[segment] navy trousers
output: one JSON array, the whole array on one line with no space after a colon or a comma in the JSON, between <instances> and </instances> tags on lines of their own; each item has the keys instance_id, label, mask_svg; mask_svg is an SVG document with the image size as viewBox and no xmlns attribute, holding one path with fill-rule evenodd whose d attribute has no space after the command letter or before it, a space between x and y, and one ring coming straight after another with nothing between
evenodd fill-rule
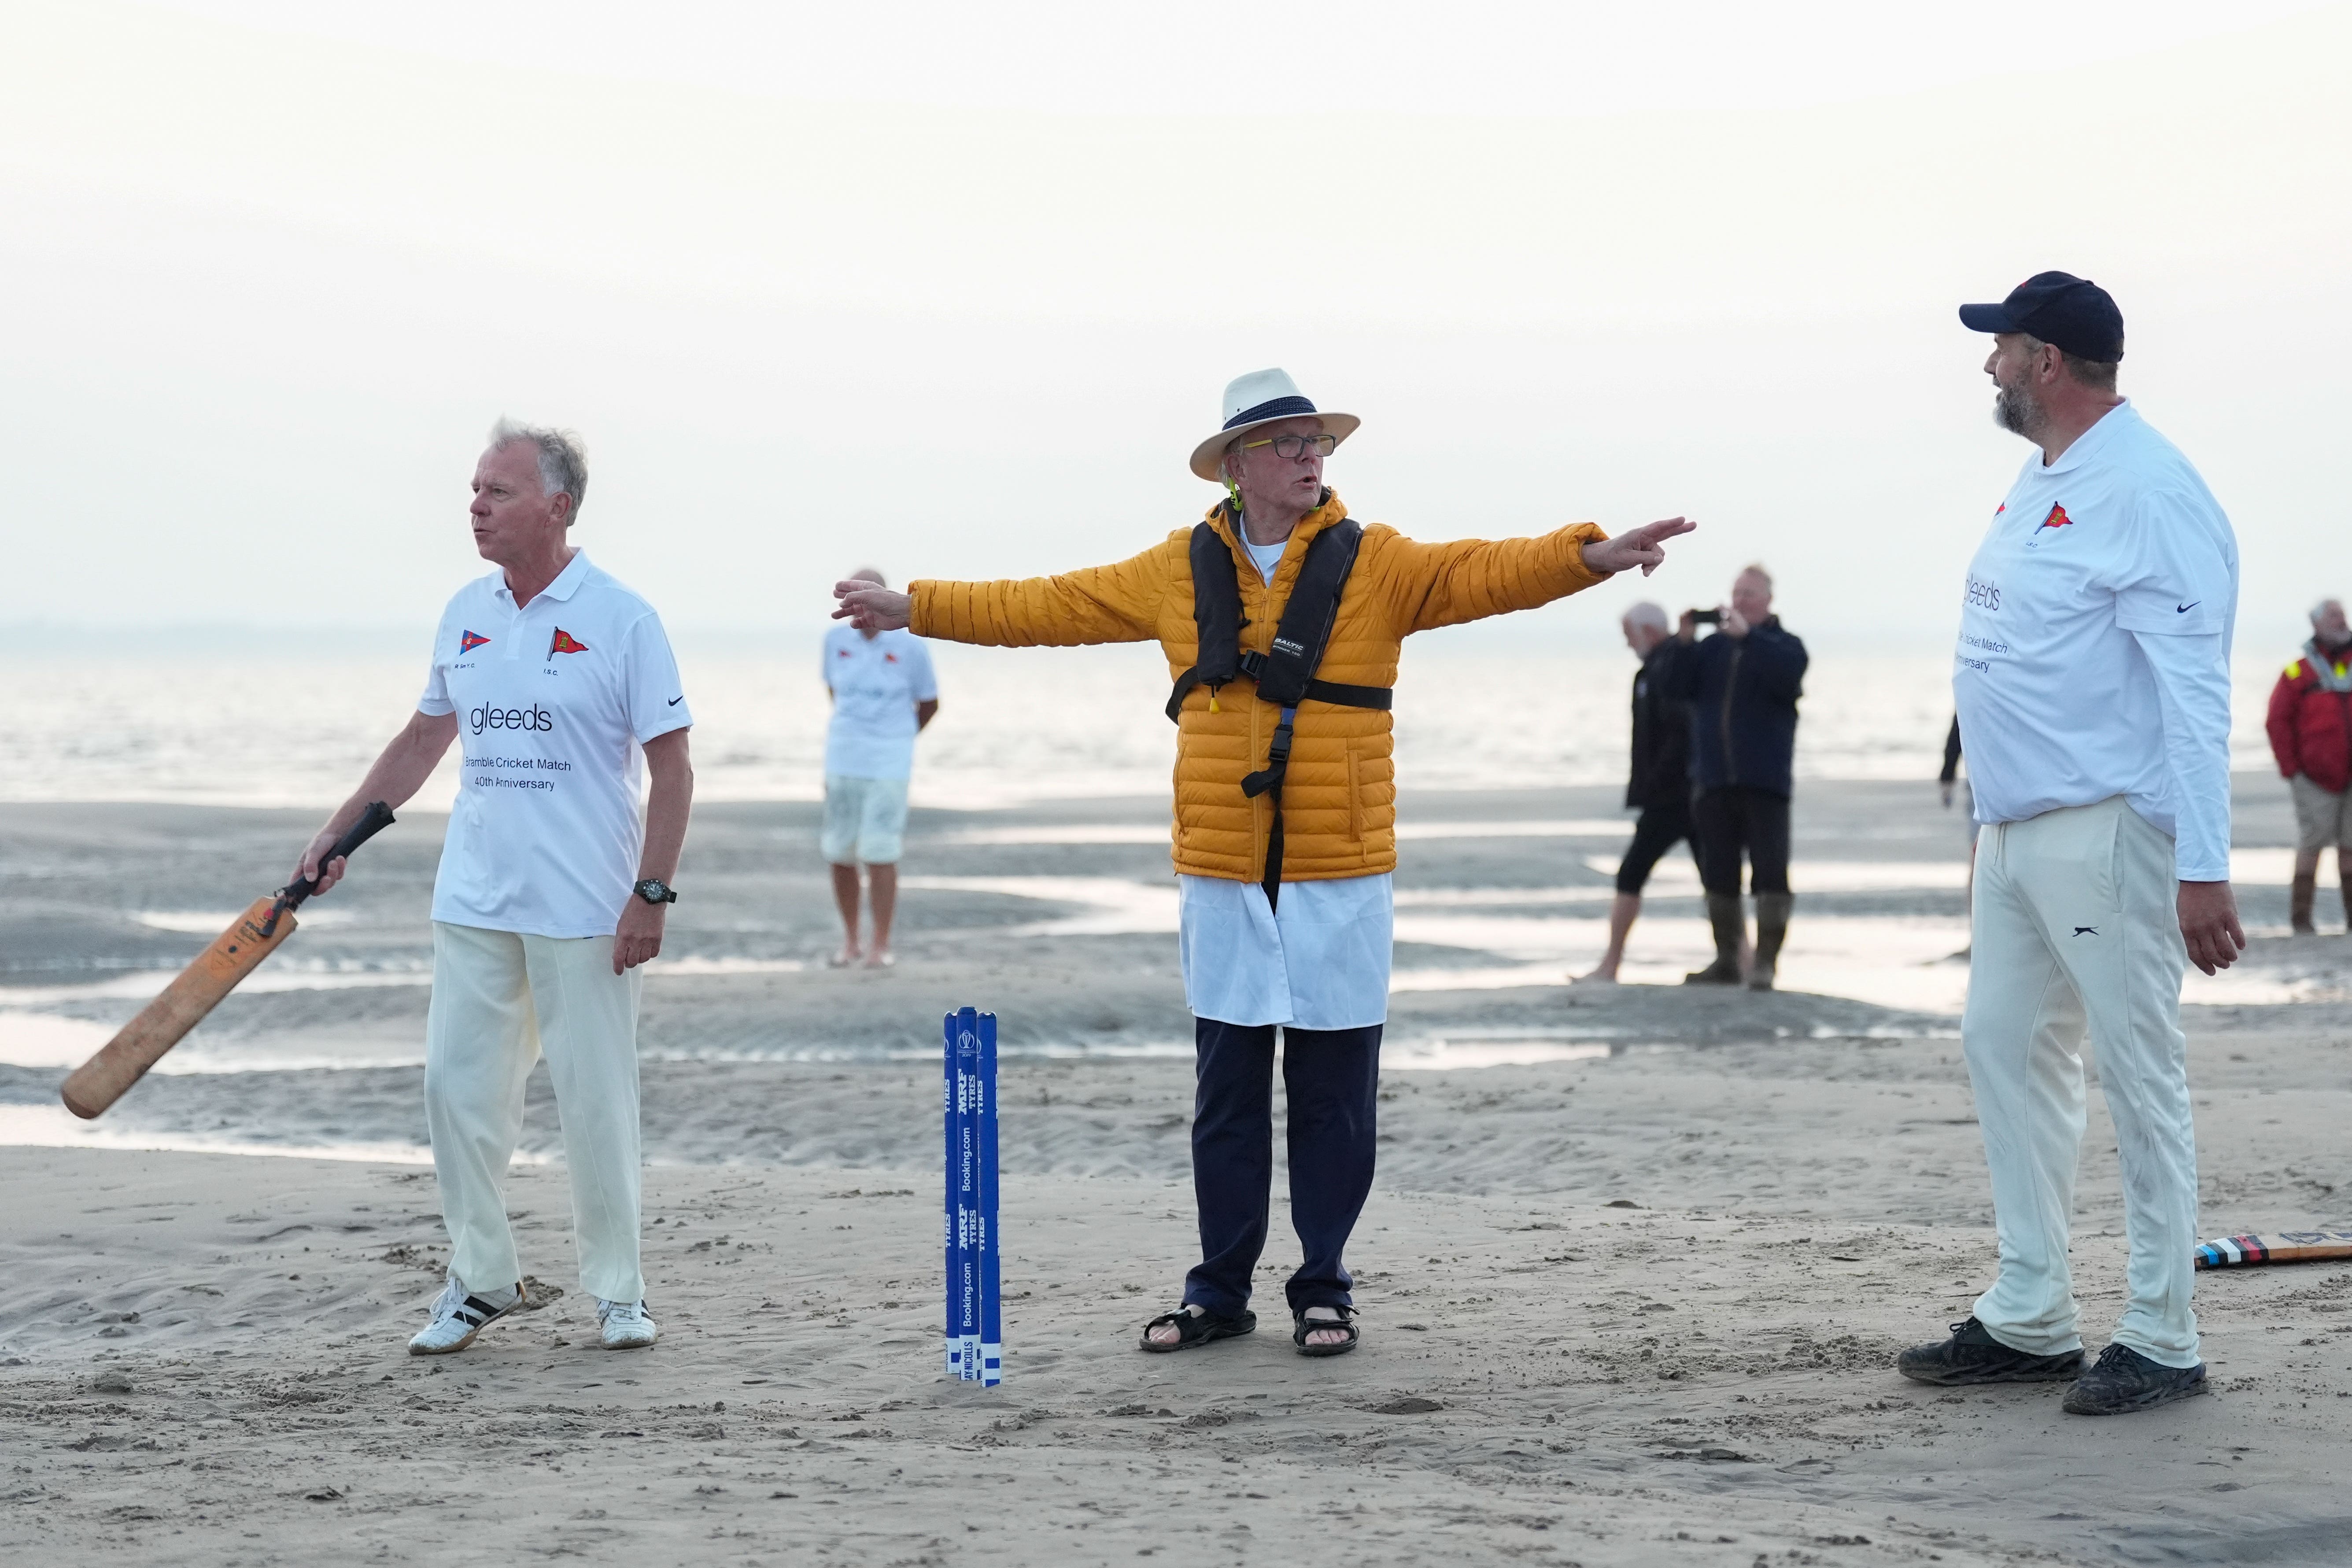
<instances>
[{"instance_id":1,"label":"navy trousers","mask_svg":"<svg viewBox=\"0 0 2352 1568\"><path fill-rule=\"evenodd\" d=\"M1788 869L1790 848L1790 796L1748 786L1728 786L1698 791L1690 810L1694 844L1705 888L1710 894L1740 895L1743 849L1748 862L1750 891L1759 894L1788 894Z\"/></svg>"},{"instance_id":2,"label":"navy trousers","mask_svg":"<svg viewBox=\"0 0 2352 1568\"><path fill-rule=\"evenodd\" d=\"M1379 1053L1382 1026L1336 1031L1284 1028L1283 1071L1288 1108L1287 1150L1293 1220L1304 1258L1286 1288L1290 1310L1350 1304L1352 1279L1342 1261L1344 1247L1370 1189L1374 1168ZM1228 1317L1247 1308L1254 1271L1267 1237L1272 1173L1272 1082L1276 1026L1244 1026L1198 1017L1195 1114L1191 1139L1202 1261L1188 1274L1183 1301Z\"/></svg>"}]
</instances>

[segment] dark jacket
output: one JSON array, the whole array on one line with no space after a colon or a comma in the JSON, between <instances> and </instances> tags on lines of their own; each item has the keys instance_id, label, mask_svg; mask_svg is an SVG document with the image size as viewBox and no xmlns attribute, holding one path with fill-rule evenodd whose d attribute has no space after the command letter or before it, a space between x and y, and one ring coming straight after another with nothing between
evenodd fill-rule
<instances>
[{"instance_id":1,"label":"dark jacket","mask_svg":"<svg viewBox=\"0 0 2352 1568\"><path fill-rule=\"evenodd\" d=\"M1700 790L1738 785L1788 796L1791 792L1792 756L1802 678L1810 660L1801 640L1783 630L1775 616L1754 626L1744 639L1715 634L1693 645L1684 645L1674 665L1670 690L1692 703L1691 781Z\"/></svg>"},{"instance_id":2,"label":"dark jacket","mask_svg":"<svg viewBox=\"0 0 2352 1568\"><path fill-rule=\"evenodd\" d=\"M1690 791L1688 767L1690 728L1689 705L1668 690L1675 659L1683 646L1671 637L1662 641L1646 656L1633 680L1630 778L1624 804L1630 808L1686 808Z\"/></svg>"}]
</instances>

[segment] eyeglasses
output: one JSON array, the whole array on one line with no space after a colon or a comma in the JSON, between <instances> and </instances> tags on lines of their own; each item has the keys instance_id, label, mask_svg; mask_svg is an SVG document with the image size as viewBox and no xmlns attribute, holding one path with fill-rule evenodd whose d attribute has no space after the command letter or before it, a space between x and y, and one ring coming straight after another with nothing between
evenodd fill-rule
<instances>
[{"instance_id":1,"label":"eyeglasses","mask_svg":"<svg viewBox=\"0 0 2352 1568\"><path fill-rule=\"evenodd\" d=\"M1329 434L1301 435L1293 434L1279 436L1264 440L1242 443L1244 450L1270 445L1278 458L1296 458L1310 447L1319 457L1328 457L1337 446L1337 437Z\"/></svg>"}]
</instances>

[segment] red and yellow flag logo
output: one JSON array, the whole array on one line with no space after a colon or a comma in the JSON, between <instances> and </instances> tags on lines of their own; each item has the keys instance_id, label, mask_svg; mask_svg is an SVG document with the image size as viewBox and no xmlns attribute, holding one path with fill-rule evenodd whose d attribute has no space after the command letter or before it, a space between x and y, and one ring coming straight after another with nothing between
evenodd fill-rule
<instances>
[{"instance_id":1,"label":"red and yellow flag logo","mask_svg":"<svg viewBox=\"0 0 2352 1568\"><path fill-rule=\"evenodd\" d=\"M549 652L551 658L557 654L570 654L589 651L588 646L579 641L559 627L554 630Z\"/></svg>"},{"instance_id":2,"label":"red and yellow flag logo","mask_svg":"<svg viewBox=\"0 0 2352 1568\"><path fill-rule=\"evenodd\" d=\"M2058 528L2069 525L2073 521L2065 512L2062 505L2054 504L2036 531L2037 533L2042 530Z\"/></svg>"}]
</instances>

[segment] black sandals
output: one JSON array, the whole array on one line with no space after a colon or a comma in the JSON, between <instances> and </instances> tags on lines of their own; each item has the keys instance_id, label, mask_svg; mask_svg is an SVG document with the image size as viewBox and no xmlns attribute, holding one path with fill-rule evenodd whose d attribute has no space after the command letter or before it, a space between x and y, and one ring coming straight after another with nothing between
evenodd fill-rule
<instances>
[{"instance_id":1,"label":"black sandals","mask_svg":"<svg viewBox=\"0 0 2352 1568\"><path fill-rule=\"evenodd\" d=\"M1229 1318L1204 1310L1197 1314L1181 1307L1177 1310L1160 1315L1146 1324L1139 1347L1148 1352L1165 1353L1251 1333L1256 1326L1255 1313L1244 1310ZM1180 1336L1173 1342L1156 1342L1150 1337L1152 1330L1171 1324L1177 1327Z\"/></svg>"},{"instance_id":2,"label":"black sandals","mask_svg":"<svg viewBox=\"0 0 2352 1568\"><path fill-rule=\"evenodd\" d=\"M1353 1321L1358 1310L1351 1306L1341 1305L1329 1309L1340 1314L1337 1319L1308 1318L1303 1311L1294 1313L1294 1343L1301 1354L1313 1357L1328 1357L1346 1353L1357 1348L1361 1334ZM1329 1330L1343 1331L1347 1336L1344 1341L1334 1343L1309 1344L1307 1337L1313 1331Z\"/></svg>"}]
</instances>

